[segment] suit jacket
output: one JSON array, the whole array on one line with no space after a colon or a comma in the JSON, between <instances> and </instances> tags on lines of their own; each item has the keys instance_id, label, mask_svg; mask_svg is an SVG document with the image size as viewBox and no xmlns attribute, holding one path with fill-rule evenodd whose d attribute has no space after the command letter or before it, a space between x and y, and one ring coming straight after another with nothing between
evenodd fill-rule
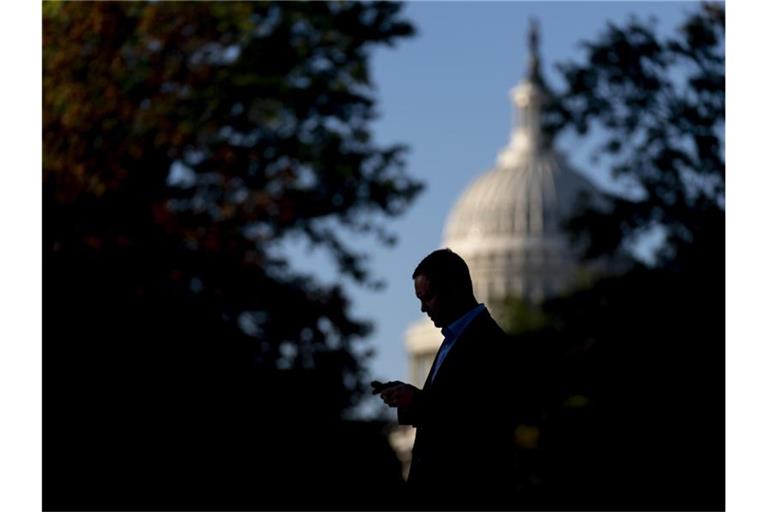
<instances>
[{"instance_id":1,"label":"suit jacket","mask_svg":"<svg viewBox=\"0 0 768 512\"><path fill-rule=\"evenodd\" d=\"M411 407L398 409L399 424L413 425L417 428L408 483L413 498L419 502L442 506L454 505L503 507L513 500L516 464L513 436L516 408L515 387L512 383L515 363L512 341L485 310L470 323L451 349L433 380L434 362L423 390L417 392Z\"/></svg>"}]
</instances>

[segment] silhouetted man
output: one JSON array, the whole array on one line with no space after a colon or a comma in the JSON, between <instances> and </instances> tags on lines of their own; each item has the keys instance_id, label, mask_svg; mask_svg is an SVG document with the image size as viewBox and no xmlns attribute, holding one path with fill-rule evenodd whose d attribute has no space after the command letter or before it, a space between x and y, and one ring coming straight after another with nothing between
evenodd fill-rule
<instances>
[{"instance_id":1,"label":"silhouetted man","mask_svg":"<svg viewBox=\"0 0 768 512\"><path fill-rule=\"evenodd\" d=\"M397 381L384 384L373 382L374 393L379 393L386 404L397 408L399 424L413 425L417 428L408 483L414 505L468 508L484 507L488 508L507 507L514 501L515 469L513 439L515 399L509 381L511 363L510 340L492 318L486 308L475 299L468 267L461 257L447 248L430 253L416 268L413 275L416 296L421 303L421 308L442 331L445 338L434 360L423 389Z\"/></svg>"}]
</instances>

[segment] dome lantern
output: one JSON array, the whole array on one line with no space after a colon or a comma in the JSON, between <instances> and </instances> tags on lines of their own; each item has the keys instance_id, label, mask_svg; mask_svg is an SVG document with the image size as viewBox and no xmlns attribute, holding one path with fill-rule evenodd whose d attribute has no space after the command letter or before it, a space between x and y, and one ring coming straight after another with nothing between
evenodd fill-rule
<instances>
[{"instance_id":1,"label":"dome lantern","mask_svg":"<svg viewBox=\"0 0 768 512\"><path fill-rule=\"evenodd\" d=\"M529 53L528 73L518 86L510 90L509 94L512 103L517 109L517 128L512 131L508 144L499 153L497 160L497 166L513 166L521 159L529 158L528 153L542 150L548 143L543 132L541 124L541 111L548 98L548 91L540 71L539 42L539 36L538 23L532 19L528 35Z\"/></svg>"}]
</instances>

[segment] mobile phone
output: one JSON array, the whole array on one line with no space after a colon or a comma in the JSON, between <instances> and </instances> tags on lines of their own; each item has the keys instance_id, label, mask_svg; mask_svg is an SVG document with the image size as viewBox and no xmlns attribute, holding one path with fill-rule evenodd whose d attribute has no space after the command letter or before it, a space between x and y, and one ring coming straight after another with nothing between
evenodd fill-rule
<instances>
[{"instance_id":1,"label":"mobile phone","mask_svg":"<svg viewBox=\"0 0 768 512\"><path fill-rule=\"evenodd\" d=\"M396 381L392 381L384 383L379 381L375 380L370 383L373 389L372 392L374 394L378 394L390 387L400 383Z\"/></svg>"}]
</instances>

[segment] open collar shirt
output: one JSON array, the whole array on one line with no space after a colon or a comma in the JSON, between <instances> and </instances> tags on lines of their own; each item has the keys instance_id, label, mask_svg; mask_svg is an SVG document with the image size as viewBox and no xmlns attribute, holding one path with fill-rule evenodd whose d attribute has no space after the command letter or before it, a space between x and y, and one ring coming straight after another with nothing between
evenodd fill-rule
<instances>
[{"instance_id":1,"label":"open collar shirt","mask_svg":"<svg viewBox=\"0 0 768 512\"><path fill-rule=\"evenodd\" d=\"M442 363L457 340L475 318L486 309L485 304L479 304L448 326L442 329L442 333L445 338L438 352L434 369L431 376L430 382L433 381Z\"/></svg>"}]
</instances>

